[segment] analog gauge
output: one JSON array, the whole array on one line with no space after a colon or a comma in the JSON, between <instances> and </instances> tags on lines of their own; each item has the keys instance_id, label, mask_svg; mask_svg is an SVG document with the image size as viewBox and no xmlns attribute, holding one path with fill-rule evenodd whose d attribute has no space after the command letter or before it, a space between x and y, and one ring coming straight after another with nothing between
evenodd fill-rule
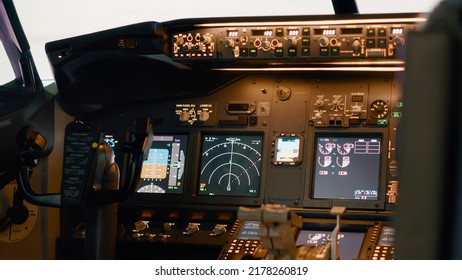
<instances>
[{"instance_id":1,"label":"analog gauge","mask_svg":"<svg viewBox=\"0 0 462 280\"><path fill-rule=\"evenodd\" d=\"M336 163L339 167L343 168L347 167L350 163L350 157L348 156L344 156L340 157L337 157L336 159Z\"/></svg>"},{"instance_id":2,"label":"analog gauge","mask_svg":"<svg viewBox=\"0 0 462 280\"><path fill-rule=\"evenodd\" d=\"M332 161L332 157L330 156L322 156L318 157L318 164L323 167L329 167L327 166L331 165Z\"/></svg>"},{"instance_id":3,"label":"analog gauge","mask_svg":"<svg viewBox=\"0 0 462 280\"><path fill-rule=\"evenodd\" d=\"M342 145L336 144L338 153L342 155L346 155L349 154L354 147L354 144L350 143L345 143Z\"/></svg>"},{"instance_id":4,"label":"analog gauge","mask_svg":"<svg viewBox=\"0 0 462 280\"><path fill-rule=\"evenodd\" d=\"M211 195L244 196L257 196L258 192L260 177L260 172L262 157L261 153L262 149L262 135L241 135L237 136L215 135L213 136L204 136L201 155L201 165L199 193Z\"/></svg>"},{"instance_id":5,"label":"analog gauge","mask_svg":"<svg viewBox=\"0 0 462 280\"><path fill-rule=\"evenodd\" d=\"M318 144L318 148L320 153L324 155L326 155L330 154L335 147L335 144L333 143L328 143L324 144Z\"/></svg>"},{"instance_id":6,"label":"analog gauge","mask_svg":"<svg viewBox=\"0 0 462 280\"><path fill-rule=\"evenodd\" d=\"M33 229L37 219L37 215L38 207L29 203L25 201L23 203L28 211L28 216L24 223L16 224L11 221L4 224L0 230L0 241L2 242L11 243L19 241L26 237ZM0 193L0 212L1 218L6 217L8 209L13 206L13 200L17 185L7 185Z\"/></svg>"},{"instance_id":7,"label":"analog gauge","mask_svg":"<svg viewBox=\"0 0 462 280\"><path fill-rule=\"evenodd\" d=\"M378 119L386 117L388 114L389 110L388 106L386 102L382 100L377 100L373 102L370 107L370 114L373 118L377 118Z\"/></svg>"},{"instance_id":8,"label":"analog gauge","mask_svg":"<svg viewBox=\"0 0 462 280\"><path fill-rule=\"evenodd\" d=\"M152 183L145 185L141 187L136 191L139 193L165 193L165 190L160 187L159 186Z\"/></svg>"}]
</instances>

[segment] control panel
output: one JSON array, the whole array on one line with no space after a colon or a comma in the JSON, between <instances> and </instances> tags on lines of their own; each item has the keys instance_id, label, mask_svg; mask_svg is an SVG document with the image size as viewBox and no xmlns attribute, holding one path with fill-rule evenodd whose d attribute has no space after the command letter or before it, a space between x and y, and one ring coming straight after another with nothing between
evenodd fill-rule
<instances>
[{"instance_id":1,"label":"control panel","mask_svg":"<svg viewBox=\"0 0 462 280\"><path fill-rule=\"evenodd\" d=\"M199 60L265 60L291 60L300 63L309 60L371 59L378 63L384 60L401 60L406 40L406 35L409 31L414 30L419 19L400 18L366 19L358 19L330 20L299 20L263 22L250 22L204 23L189 30L173 33L171 40L172 48L172 58L180 62Z\"/></svg>"},{"instance_id":2,"label":"control panel","mask_svg":"<svg viewBox=\"0 0 462 280\"><path fill-rule=\"evenodd\" d=\"M255 234L259 223L237 221L236 211L239 206L258 207L264 204L285 205L302 217L303 226L294 237L297 245L311 246L331 239L333 217L328 214L330 209L337 206L347 208L339 243L354 245L355 250L341 256L342 259L394 259L394 229L390 224L399 192L399 163L396 155L398 134L403 110L404 57L408 33L416 29L422 20L416 15L361 16L344 17L300 17L195 19L134 26L143 30L143 36L133 35L133 40L138 41L154 36L157 43L164 42L163 52L133 49L107 53L108 57L115 56L110 62L88 55L77 70L70 62L80 57L71 55L59 64L54 64L59 83L64 106L108 135L106 139L114 150L116 161L121 168L127 168L123 152L127 128L138 117L149 118L153 125L153 142L143 166L135 192L119 205L119 223L123 229L118 241L125 254L123 258L239 259L252 257L261 243ZM95 85L87 90L73 83L73 75L83 75L87 84ZM115 29L107 38L129 37L122 28L119 35ZM49 55L53 55L65 41L50 45ZM116 71L98 71L104 76L95 80L97 69L106 69L113 64ZM98 107L89 102L96 96L105 101ZM123 64L123 69L134 69L128 73L114 66ZM112 89L91 95L98 88ZM146 250L137 246L150 246L156 250ZM154 26L157 33L144 32ZM115 82L98 84L122 76ZM74 38L68 43L78 42L83 38ZM73 219L69 225L80 223Z\"/></svg>"}]
</instances>

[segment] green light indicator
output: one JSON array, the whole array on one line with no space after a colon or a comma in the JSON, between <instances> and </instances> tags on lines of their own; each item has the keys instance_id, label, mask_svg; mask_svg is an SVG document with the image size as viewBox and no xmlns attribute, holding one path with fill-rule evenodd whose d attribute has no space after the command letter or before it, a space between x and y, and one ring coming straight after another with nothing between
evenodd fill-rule
<instances>
[{"instance_id":1,"label":"green light indicator","mask_svg":"<svg viewBox=\"0 0 462 280\"><path fill-rule=\"evenodd\" d=\"M380 125L387 125L388 123L389 122L385 119L379 119L378 121L377 119L377 124Z\"/></svg>"},{"instance_id":2,"label":"green light indicator","mask_svg":"<svg viewBox=\"0 0 462 280\"><path fill-rule=\"evenodd\" d=\"M402 116L402 112L392 112L391 115L393 118L401 118Z\"/></svg>"},{"instance_id":3,"label":"green light indicator","mask_svg":"<svg viewBox=\"0 0 462 280\"><path fill-rule=\"evenodd\" d=\"M402 101L398 101L397 103L397 107L403 107L403 102Z\"/></svg>"}]
</instances>

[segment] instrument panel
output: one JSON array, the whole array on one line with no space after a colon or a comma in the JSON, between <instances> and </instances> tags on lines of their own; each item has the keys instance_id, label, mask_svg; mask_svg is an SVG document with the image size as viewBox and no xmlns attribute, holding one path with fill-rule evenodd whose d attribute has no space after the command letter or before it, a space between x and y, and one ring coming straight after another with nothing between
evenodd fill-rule
<instances>
[{"instance_id":1,"label":"instrument panel","mask_svg":"<svg viewBox=\"0 0 462 280\"><path fill-rule=\"evenodd\" d=\"M367 259L394 258L392 218L399 190L398 163L396 156L398 133L403 110L402 89L406 35L419 27L419 16L387 16L243 18L213 19L191 19L126 27L106 33L104 48L79 50L78 45L60 59L54 56L88 36L48 44L47 51L58 77L62 106L81 120L96 125L107 135L122 173L126 162L122 152L127 130L136 118L149 118L153 124L154 139L134 193L119 205L119 223L124 226L118 242L125 258L176 258L176 255L158 255L153 251L141 253L137 244L159 247L172 246L194 258L234 258L233 249L242 243L252 246L258 243L253 237L241 242L239 232L244 226L237 220L236 211L239 206L258 207L264 204L285 204L303 218L303 227L297 234L297 244L313 243L317 240L328 240L334 220L328 210L336 206L346 207L346 233L340 238L356 243L354 252L345 257ZM212 250L199 256L196 249L205 245ZM100 79L95 79L94 72L102 73ZM114 38L118 45L109 48ZM138 30L131 35L127 30Z\"/></svg>"}]
</instances>

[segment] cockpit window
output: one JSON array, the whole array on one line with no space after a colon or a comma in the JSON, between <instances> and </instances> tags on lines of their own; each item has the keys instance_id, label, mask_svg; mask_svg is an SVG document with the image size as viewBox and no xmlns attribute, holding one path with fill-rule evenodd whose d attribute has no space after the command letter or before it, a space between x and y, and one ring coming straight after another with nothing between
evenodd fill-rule
<instances>
[{"instance_id":1,"label":"cockpit window","mask_svg":"<svg viewBox=\"0 0 462 280\"><path fill-rule=\"evenodd\" d=\"M13 80L15 77L13 70L10 63L4 47L2 41L2 44L0 44L0 85L6 84L7 83Z\"/></svg>"}]
</instances>

